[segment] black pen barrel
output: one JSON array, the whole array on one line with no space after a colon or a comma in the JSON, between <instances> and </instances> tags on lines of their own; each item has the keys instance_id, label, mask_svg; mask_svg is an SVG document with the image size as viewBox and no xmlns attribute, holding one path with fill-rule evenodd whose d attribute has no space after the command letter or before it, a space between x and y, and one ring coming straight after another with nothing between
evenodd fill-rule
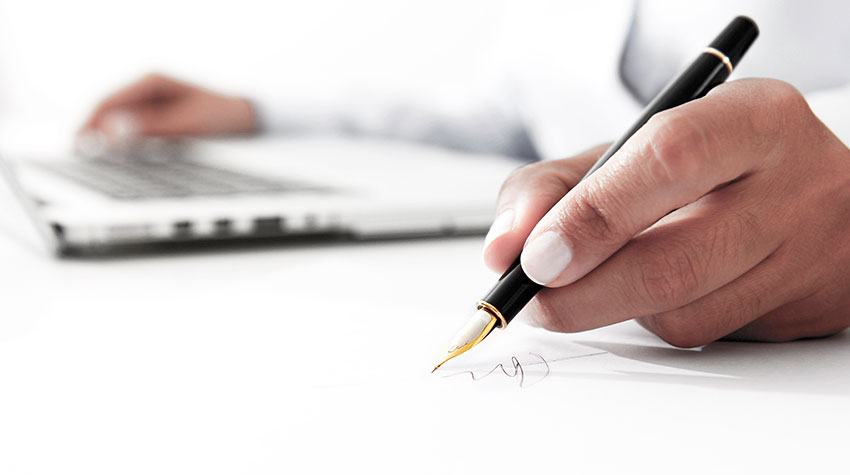
<instances>
[{"instance_id":1,"label":"black pen barrel","mask_svg":"<svg viewBox=\"0 0 850 475\"><path fill-rule=\"evenodd\" d=\"M736 67L741 59L759 35L759 31L758 27L754 21L748 17L744 16L738 16L730 22L724 30L709 44L709 48L715 49L723 53L730 61L732 68Z\"/></svg>"},{"instance_id":2,"label":"black pen barrel","mask_svg":"<svg viewBox=\"0 0 850 475\"><path fill-rule=\"evenodd\" d=\"M713 88L726 80L734 67L758 36L758 29L755 23L747 17L739 16L734 19L687 68L672 81L646 106L637 120L620 139L613 143L595 163L582 179L583 180L600 168L656 113L673 108L704 96ZM482 300L501 314L500 325L509 323L519 312L543 287L525 276L518 256L495 285Z\"/></svg>"},{"instance_id":3,"label":"black pen barrel","mask_svg":"<svg viewBox=\"0 0 850 475\"><path fill-rule=\"evenodd\" d=\"M490 291L484 296L482 300L498 310L506 323L510 322L519 312L543 287L527 277L520 264L520 257L517 257L508 269Z\"/></svg>"}]
</instances>

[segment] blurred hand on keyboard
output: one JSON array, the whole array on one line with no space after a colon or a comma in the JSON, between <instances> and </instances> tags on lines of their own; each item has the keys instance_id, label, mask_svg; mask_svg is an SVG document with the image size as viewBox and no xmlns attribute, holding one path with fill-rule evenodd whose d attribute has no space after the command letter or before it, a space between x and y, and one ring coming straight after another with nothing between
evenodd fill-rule
<instances>
[{"instance_id":1,"label":"blurred hand on keyboard","mask_svg":"<svg viewBox=\"0 0 850 475\"><path fill-rule=\"evenodd\" d=\"M77 143L78 151L88 156L104 154L110 146L145 137L166 137L201 136L253 133L257 128L257 119L251 103L245 99L218 94L159 74L149 74L103 100L92 113L80 131Z\"/></svg>"}]
</instances>

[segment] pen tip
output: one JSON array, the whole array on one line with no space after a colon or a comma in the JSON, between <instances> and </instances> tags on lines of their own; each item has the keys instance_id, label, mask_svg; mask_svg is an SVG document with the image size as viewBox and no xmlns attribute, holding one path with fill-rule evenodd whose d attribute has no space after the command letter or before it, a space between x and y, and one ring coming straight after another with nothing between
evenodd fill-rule
<instances>
[{"instance_id":1,"label":"pen tip","mask_svg":"<svg viewBox=\"0 0 850 475\"><path fill-rule=\"evenodd\" d=\"M443 360L435 366L431 372L432 374L445 363L455 357L465 352L476 345L486 337L495 326L497 322L497 318L486 311L479 309L470 321L455 338L450 347L447 351Z\"/></svg>"}]
</instances>

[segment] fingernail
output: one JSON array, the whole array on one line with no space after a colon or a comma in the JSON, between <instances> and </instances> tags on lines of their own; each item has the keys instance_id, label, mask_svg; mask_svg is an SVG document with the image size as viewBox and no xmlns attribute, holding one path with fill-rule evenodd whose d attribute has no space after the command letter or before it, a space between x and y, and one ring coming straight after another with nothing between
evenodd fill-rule
<instances>
[{"instance_id":1,"label":"fingernail","mask_svg":"<svg viewBox=\"0 0 850 475\"><path fill-rule=\"evenodd\" d=\"M485 238L484 249L488 248L491 242L510 231L513 227L515 213L513 209L507 209L498 215L492 224Z\"/></svg>"},{"instance_id":2,"label":"fingernail","mask_svg":"<svg viewBox=\"0 0 850 475\"><path fill-rule=\"evenodd\" d=\"M529 278L538 284L545 285L557 278L568 266L572 258L572 251L558 231L550 230L541 234L529 242L522 251L521 258L522 269Z\"/></svg>"}]
</instances>

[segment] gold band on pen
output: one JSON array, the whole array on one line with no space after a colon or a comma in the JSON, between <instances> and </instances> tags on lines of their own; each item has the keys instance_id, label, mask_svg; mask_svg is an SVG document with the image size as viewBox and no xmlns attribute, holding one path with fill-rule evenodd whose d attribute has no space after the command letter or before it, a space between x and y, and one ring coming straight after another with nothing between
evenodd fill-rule
<instances>
[{"instance_id":1,"label":"gold band on pen","mask_svg":"<svg viewBox=\"0 0 850 475\"><path fill-rule=\"evenodd\" d=\"M496 307L491 304L487 302L482 300L477 303L477 309L483 309L498 319L500 324L499 329L505 329L507 325L507 321L501 313Z\"/></svg>"},{"instance_id":2,"label":"gold band on pen","mask_svg":"<svg viewBox=\"0 0 850 475\"><path fill-rule=\"evenodd\" d=\"M733 70L733 66L729 58L722 52L712 47L707 47L701 52L710 54L720 59L729 71L731 73Z\"/></svg>"}]
</instances>

